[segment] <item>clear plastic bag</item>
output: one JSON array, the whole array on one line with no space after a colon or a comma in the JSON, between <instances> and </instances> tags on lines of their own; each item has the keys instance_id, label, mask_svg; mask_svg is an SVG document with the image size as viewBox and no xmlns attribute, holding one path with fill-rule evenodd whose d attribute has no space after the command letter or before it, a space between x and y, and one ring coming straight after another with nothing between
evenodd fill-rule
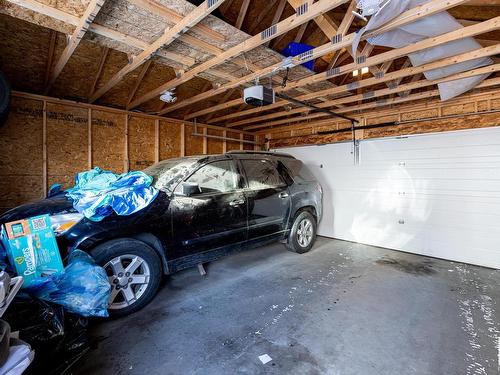
<instances>
[{"instance_id":1,"label":"clear plastic bag","mask_svg":"<svg viewBox=\"0 0 500 375\"><path fill-rule=\"evenodd\" d=\"M63 272L42 279L27 290L37 298L57 304L69 311L85 317L93 316L100 317L108 317L108 305L111 289L106 272L102 267L98 266L88 254L79 250L75 250L69 256L68 263Z\"/></svg>"}]
</instances>

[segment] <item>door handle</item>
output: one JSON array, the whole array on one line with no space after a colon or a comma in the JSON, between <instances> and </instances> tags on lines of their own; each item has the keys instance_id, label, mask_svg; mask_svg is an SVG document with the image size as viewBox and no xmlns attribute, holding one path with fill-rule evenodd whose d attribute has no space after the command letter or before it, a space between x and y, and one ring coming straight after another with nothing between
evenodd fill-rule
<instances>
[{"instance_id":1,"label":"door handle","mask_svg":"<svg viewBox=\"0 0 500 375\"><path fill-rule=\"evenodd\" d=\"M229 204L229 205L234 207L235 206L241 205L245 203L245 200L243 199L238 199L231 201Z\"/></svg>"},{"instance_id":2,"label":"door handle","mask_svg":"<svg viewBox=\"0 0 500 375\"><path fill-rule=\"evenodd\" d=\"M290 196L289 195L287 192L282 192L280 193L279 193L278 197L282 199L284 199Z\"/></svg>"}]
</instances>

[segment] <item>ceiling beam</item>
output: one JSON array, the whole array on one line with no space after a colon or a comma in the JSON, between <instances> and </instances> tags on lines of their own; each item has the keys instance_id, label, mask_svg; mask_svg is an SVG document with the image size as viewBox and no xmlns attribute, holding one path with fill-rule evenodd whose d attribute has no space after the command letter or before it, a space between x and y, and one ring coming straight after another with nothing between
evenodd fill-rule
<instances>
[{"instance_id":1,"label":"ceiling beam","mask_svg":"<svg viewBox=\"0 0 500 375\"><path fill-rule=\"evenodd\" d=\"M401 14L380 28L363 36L363 40L407 24L466 2L468 0L433 0L430 2L416 7ZM208 91L205 93L199 94L175 104L171 105L160 112L162 114L168 113L224 92L232 88L254 80L257 78L270 74L281 67L282 63L279 62L270 66L223 85L220 88ZM293 63L298 65L337 50L348 47L352 44L355 34L353 33L344 37L341 42L334 44L330 42L321 46L317 47L309 52L307 56L300 56L292 59Z\"/></svg>"},{"instance_id":2,"label":"ceiling beam","mask_svg":"<svg viewBox=\"0 0 500 375\"><path fill-rule=\"evenodd\" d=\"M241 29L242 26L246 15L247 13L250 2L250 0L243 0L238 16L235 26L237 29Z\"/></svg>"},{"instance_id":3,"label":"ceiling beam","mask_svg":"<svg viewBox=\"0 0 500 375\"><path fill-rule=\"evenodd\" d=\"M57 32L53 30L50 30L50 37L49 44L48 55L45 74L44 79L43 88L47 87L49 80L54 58L55 49L57 38Z\"/></svg>"},{"instance_id":4,"label":"ceiling beam","mask_svg":"<svg viewBox=\"0 0 500 375\"><path fill-rule=\"evenodd\" d=\"M182 21L186 17L181 14L155 1L151 0L126 0L129 2L140 8L147 10L155 15L159 15L166 19L175 24ZM193 30L198 32L209 37L217 42L223 42L227 39L224 35L218 32L203 24L197 24L193 26Z\"/></svg>"},{"instance_id":5,"label":"ceiling beam","mask_svg":"<svg viewBox=\"0 0 500 375\"><path fill-rule=\"evenodd\" d=\"M251 50L263 44L316 17L316 16L336 7L348 1L349 0L320 0L309 7L308 11L302 14L295 14L263 31L262 33L249 38L243 42L231 48L217 56L203 63L188 71L180 77L176 78L145 94L131 103L130 108L133 108L157 96L162 92L176 87L183 83L187 82L201 73L243 53ZM206 93L211 93L215 90L211 90Z\"/></svg>"},{"instance_id":6,"label":"ceiling beam","mask_svg":"<svg viewBox=\"0 0 500 375\"><path fill-rule=\"evenodd\" d=\"M272 20L271 25L273 25L277 24L280 20L284 11L287 1L288 0L280 0L280 2L279 2ZM269 46L270 40L263 44L266 46ZM285 33L281 34L284 35L284 34Z\"/></svg>"},{"instance_id":7,"label":"ceiling beam","mask_svg":"<svg viewBox=\"0 0 500 375\"><path fill-rule=\"evenodd\" d=\"M399 98L399 97L372 102L360 105L356 105L337 110L336 112L341 114L357 112L361 112L375 108L380 108L406 102L412 102L424 99L428 99L439 96L439 91L437 89L410 95L404 98ZM320 120L309 122L300 123L292 125L285 125L277 127L272 127L272 132L279 132L295 128L307 126L318 126L330 124L332 119L323 119L325 120ZM482 89L500 85L500 78L491 78L484 81L475 88L477 89ZM257 131L256 134L264 134L271 131L270 127L261 126L260 130ZM465 99L475 94L464 95ZM450 104L455 103L452 100Z\"/></svg>"},{"instance_id":8,"label":"ceiling beam","mask_svg":"<svg viewBox=\"0 0 500 375\"><path fill-rule=\"evenodd\" d=\"M259 25L261 25L262 20L266 17L270 10L274 7L278 0L269 0L271 1L267 1L267 4L255 18L255 21L249 26L248 30L250 34L254 34L254 32Z\"/></svg>"},{"instance_id":9,"label":"ceiling beam","mask_svg":"<svg viewBox=\"0 0 500 375\"><path fill-rule=\"evenodd\" d=\"M67 44L53 70L49 78L45 91L47 93L66 65L75 50L78 46L89 26L93 21L99 11L104 3L105 0L91 0L79 22L69 39Z\"/></svg>"},{"instance_id":10,"label":"ceiling beam","mask_svg":"<svg viewBox=\"0 0 500 375\"><path fill-rule=\"evenodd\" d=\"M127 106L133 99L140 85L149 69L150 66L152 62L152 58L144 64L143 65L134 85L134 86L130 92L127 101Z\"/></svg>"},{"instance_id":11,"label":"ceiling beam","mask_svg":"<svg viewBox=\"0 0 500 375\"><path fill-rule=\"evenodd\" d=\"M436 85L441 83L477 76L477 75L488 74L500 71L500 64L496 64L489 66L475 69L461 73L456 74L436 80L423 80L416 82L409 83L393 88L386 88L370 92L369 100L371 99L388 95ZM252 130L267 126L271 126L321 117L330 115L324 113L317 113L307 116L298 116L275 121L262 124L245 127L244 130ZM360 94L358 95L350 96L319 104L317 107L322 108L326 108L331 107L337 104L344 104L356 102L367 99L365 94ZM312 111L308 108L301 108L303 107L290 111L290 114L295 114ZM348 106L344 109L347 110Z\"/></svg>"},{"instance_id":12,"label":"ceiling beam","mask_svg":"<svg viewBox=\"0 0 500 375\"><path fill-rule=\"evenodd\" d=\"M383 83L392 83L392 86L398 86L403 78L411 76L458 63L484 57L493 56L500 53L500 44L496 44L498 45L479 49L425 64L413 68L409 63L404 65L399 69L393 72L379 76L372 77L359 81L319 91L312 94L302 95L296 98L302 101L315 99L315 95L332 96L343 96L350 93L354 89L359 89ZM289 115L291 111L281 111L258 117L254 117L233 123L229 126L238 126L255 122L259 122L271 119ZM242 116L254 115L258 113L282 107L289 103L282 100L268 106L259 108L254 108L238 113ZM220 118L210 122L222 121ZM234 118L228 116L224 119ZM388 68L388 63L384 66Z\"/></svg>"},{"instance_id":13,"label":"ceiling beam","mask_svg":"<svg viewBox=\"0 0 500 375\"><path fill-rule=\"evenodd\" d=\"M107 57L109 52L109 48L105 47L104 47L102 51L97 71L93 81L89 90L88 97L90 99L94 93L99 79L102 73L105 63Z\"/></svg>"},{"instance_id":14,"label":"ceiling beam","mask_svg":"<svg viewBox=\"0 0 500 375\"><path fill-rule=\"evenodd\" d=\"M132 61L129 63L118 72L90 98L90 102L93 102L99 98L121 81L123 77L137 68L152 57L159 49L170 44L177 39L180 35L185 33L189 29L200 22L204 18L221 5L226 0L215 0L210 7L208 2L204 2L171 28L167 28L162 36L160 37L146 49L138 55L133 57Z\"/></svg>"}]
</instances>

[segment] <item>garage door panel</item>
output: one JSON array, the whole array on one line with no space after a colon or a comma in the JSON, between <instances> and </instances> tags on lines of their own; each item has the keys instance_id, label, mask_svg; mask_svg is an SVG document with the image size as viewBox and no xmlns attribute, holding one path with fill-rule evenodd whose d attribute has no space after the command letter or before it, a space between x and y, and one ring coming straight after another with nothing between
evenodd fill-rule
<instances>
[{"instance_id":1,"label":"garage door panel","mask_svg":"<svg viewBox=\"0 0 500 375\"><path fill-rule=\"evenodd\" d=\"M355 165L350 143L284 149L305 162L323 186L325 219L320 223L319 234L331 237L431 256L492 267L500 268L500 167L500 128L493 128L397 138L361 141L359 145L359 165Z\"/></svg>"},{"instance_id":2,"label":"garage door panel","mask_svg":"<svg viewBox=\"0 0 500 375\"><path fill-rule=\"evenodd\" d=\"M373 217L384 225L395 224L407 226L413 226L415 230L425 225L437 228L444 228L451 227L455 230L466 233L479 232L486 237L491 232L495 232L495 237L500 242L500 234L496 234L498 221L500 221L500 212L492 209L486 212L469 207L468 211L457 207L448 208L445 204L438 203L438 208L432 202L418 201L412 201L405 198L393 199L388 195L378 194L367 196L361 193L351 192L342 193L342 200L338 200L334 208L334 217L335 221L349 222L353 225L362 225L364 219L373 222Z\"/></svg>"}]
</instances>

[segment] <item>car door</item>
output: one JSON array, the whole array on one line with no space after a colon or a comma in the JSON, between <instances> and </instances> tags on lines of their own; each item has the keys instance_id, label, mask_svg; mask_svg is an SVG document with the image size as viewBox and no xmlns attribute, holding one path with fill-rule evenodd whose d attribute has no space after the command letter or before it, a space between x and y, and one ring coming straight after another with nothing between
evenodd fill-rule
<instances>
[{"instance_id":1,"label":"car door","mask_svg":"<svg viewBox=\"0 0 500 375\"><path fill-rule=\"evenodd\" d=\"M241 159L240 161L245 174L246 186L245 193L248 204L248 211L249 239L256 239L268 237L281 236L286 229L290 213L291 203L287 185L271 160L261 159Z\"/></svg>"},{"instance_id":2,"label":"car door","mask_svg":"<svg viewBox=\"0 0 500 375\"><path fill-rule=\"evenodd\" d=\"M201 167L176 188L171 204L173 246L170 252L176 258L232 245L240 246L247 238L247 203L242 186L242 178L233 160L226 159L209 163ZM183 194L183 186L197 186L200 190L188 196Z\"/></svg>"}]
</instances>

